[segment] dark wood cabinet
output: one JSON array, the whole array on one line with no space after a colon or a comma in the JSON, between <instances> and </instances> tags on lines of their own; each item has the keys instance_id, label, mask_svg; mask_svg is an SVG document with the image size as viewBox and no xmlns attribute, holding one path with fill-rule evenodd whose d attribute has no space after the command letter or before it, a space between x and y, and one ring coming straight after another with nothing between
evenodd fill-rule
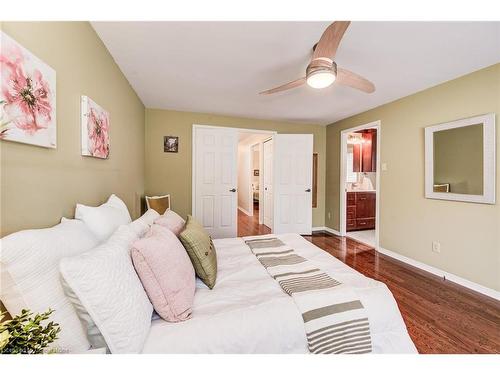
<instances>
[{"instance_id":1,"label":"dark wood cabinet","mask_svg":"<svg viewBox=\"0 0 500 375\"><path fill-rule=\"evenodd\" d=\"M361 144L354 144L353 147L353 172L361 172L362 166L362 157Z\"/></svg>"},{"instance_id":2,"label":"dark wood cabinet","mask_svg":"<svg viewBox=\"0 0 500 375\"><path fill-rule=\"evenodd\" d=\"M375 229L376 196L376 192L347 192L347 204L346 213L347 231L370 229Z\"/></svg>"},{"instance_id":3,"label":"dark wood cabinet","mask_svg":"<svg viewBox=\"0 0 500 375\"><path fill-rule=\"evenodd\" d=\"M353 172L376 172L376 159L377 151L376 153L377 143L377 134L375 129L368 129L363 131L357 132L362 134L363 143L353 145Z\"/></svg>"},{"instance_id":4,"label":"dark wood cabinet","mask_svg":"<svg viewBox=\"0 0 500 375\"><path fill-rule=\"evenodd\" d=\"M376 155L377 139L377 135L375 131L371 132L366 132L362 134L364 142L362 145L362 172L376 172Z\"/></svg>"}]
</instances>

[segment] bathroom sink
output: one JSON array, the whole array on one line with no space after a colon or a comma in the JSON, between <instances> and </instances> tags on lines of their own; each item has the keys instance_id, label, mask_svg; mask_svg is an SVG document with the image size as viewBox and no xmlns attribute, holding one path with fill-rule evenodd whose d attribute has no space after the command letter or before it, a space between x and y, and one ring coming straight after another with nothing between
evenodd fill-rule
<instances>
[{"instance_id":1,"label":"bathroom sink","mask_svg":"<svg viewBox=\"0 0 500 375\"><path fill-rule=\"evenodd\" d=\"M375 190L371 181L369 178L362 177L361 181L356 183L351 183L347 184L347 191L356 192L373 192L377 191Z\"/></svg>"}]
</instances>

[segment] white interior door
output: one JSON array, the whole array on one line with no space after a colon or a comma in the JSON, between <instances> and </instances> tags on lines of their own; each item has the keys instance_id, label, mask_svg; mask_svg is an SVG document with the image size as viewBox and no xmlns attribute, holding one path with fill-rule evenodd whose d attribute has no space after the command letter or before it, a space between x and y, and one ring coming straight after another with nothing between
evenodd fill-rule
<instances>
[{"instance_id":1,"label":"white interior door","mask_svg":"<svg viewBox=\"0 0 500 375\"><path fill-rule=\"evenodd\" d=\"M265 141L263 145L263 188L261 185L260 189L263 189L264 202L263 219L263 224L272 229L273 227L274 204L273 195L273 139Z\"/></svg>"},{"instance_id":2,"label":"white interior door","mask_svg":"<svg viewBox=\"0 0 500 375\"><path fill-rule=\"evenodd\" d=\"M194 132L195 149L194 154L194 216L214 238L237 237L237 156L238 134L236 129L213 128L195 127Z\"/></svg>"},{"instance_id":3,"label":"white interior door","mask_svg":"<svg viewBox=\"0 0 500 375\"><path fill-rule=\"evenodd\" d=\"M313 152L313 134L278 134L273 136L274 148L273 158L274 162L274 222L273 233L288 233L311 234L312 230L312 174Z\"/></svg>"}]
</instances>

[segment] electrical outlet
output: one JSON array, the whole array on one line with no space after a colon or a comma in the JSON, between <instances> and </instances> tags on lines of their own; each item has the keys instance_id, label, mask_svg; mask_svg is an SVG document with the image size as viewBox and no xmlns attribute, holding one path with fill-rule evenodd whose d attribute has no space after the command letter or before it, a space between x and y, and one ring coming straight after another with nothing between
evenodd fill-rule
<instances>
[{"instance_id":1,"label":"electrical outlet","mask_svg":"<svg viewBox=\"0 0 500 375\"><path fill-rule=\"evenodd\" d=\"M433 241L432 244L432 251L436 253L440 253L441 251L440 243L436 241Z\"/></svg>"},{"instance_id":2,"label":"electrical outlet","mask_svg":"<svg viewBox=\"0 0 500 375\"><path fill-rule=\"evenodd\" d=\"M329 211L327 214L329 221L331 218L331 214Z\"/></svg>"}]
</instances>

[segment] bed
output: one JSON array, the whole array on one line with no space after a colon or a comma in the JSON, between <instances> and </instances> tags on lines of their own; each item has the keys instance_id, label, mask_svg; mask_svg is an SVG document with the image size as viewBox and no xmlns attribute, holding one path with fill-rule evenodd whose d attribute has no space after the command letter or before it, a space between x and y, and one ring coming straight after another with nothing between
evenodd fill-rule
<instances>
[{"instance_id":1,"label":"bed","mask_svg":"<svg viewBox=\"0 0 500 375\"><path fill-rule=\"evenodd\" d=\"M286 244L292 246L297 253L312 262L335 279L353 288L367 311L370 323L373 349L373 353L417 353L416 349L409 336L393 296L385 284L366 277L346 265L297 234L286 234L241 238L219 239L214 241L218 259L218 272L217 283L214 289L210 290L198 279L194 303L193 316L190 320L178 323L170 323L158 318L154 319L142 353L309 353L302 318L291 297L284 293L276 281L272 279L245 243L244 239L265 238L271 236L277 237Z\"/></svg>"},{"instance_id":2,"label":"bed","mask_svg":"<svg viewBox=\"0 0 500 375\"><path fill-rule=\"evenodd\" d=\"M320 333L311 332L307 327L310 323L298 309L304 307L299 298L312 296L325 307L338 306L329 301L339 299L347 291L358 305L356 312L362 312L363 324L358 320L347 322L342 335L370 336L370 351L377 353L415 353L416 349L409 336L395 300L386 285L362 275L297 234L268 235L214 240L217 253L218 273L215 287L211 290L197 279L191 320L172 324L152 314L153 308L133 267L129 254L130 241L140 237L160 215L151 209L132 223L124 202L114 209L112 217L107 219L109 233L101 240L91 228L102 229L101 220L62 219L61 223L49 228L21 231L2 238L0 298L11 313L18 314L24 307L36 312L46 311L50 307L55 309L51 317L62 329L55 346L65 352L78 353L85 352L91 347L100 348L101 341L92 342L95 325L88 326L93 330L86 332L88 310L97 323L112 353L307 353L322 346L316 342L323 339L324 330ZM338 287L325 287L322 292L287 294L271 274L280 267L270 266L259 251L268 251L269 246L257 251L257 244L279 243L289 248L285 253L296 252L294 256L305 260L296 266L305 265L323 274L322 279L331 278L340 283ZM80 308L80 302L67 295L61 280L62 273L64 278L85 287L81 294L84 298L83 318L78 316L73 304ZM113 195L100 207L81 207L107 213L119 199ZM334 340L344 346L344 341L338 339L338 325L327 327ZM302 286L317 289L318 279ZM97 267L90 272L85 271L102 260L105 256L102 267ZM129 224L112 221L125 215ZM296 277L290 282L297 288L296 276L289 277ZM316 322L323 321L324 316L314 318ZM72 263L77 269L67 270ZM306 276L308 281L317 276ZM128 235L120 237L122 232Z\"/></svg>"}]
</instances>

